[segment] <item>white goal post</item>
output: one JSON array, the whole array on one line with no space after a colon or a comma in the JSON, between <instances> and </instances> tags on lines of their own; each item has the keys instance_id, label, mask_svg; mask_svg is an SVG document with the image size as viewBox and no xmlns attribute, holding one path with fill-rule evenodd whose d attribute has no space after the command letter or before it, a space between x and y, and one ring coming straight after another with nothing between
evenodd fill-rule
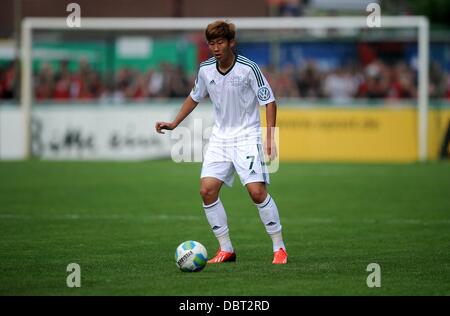
<instances>
[{"instance_id":1,"label":"white goal post","mask_svg":"<svg viewBox=\"0 0 450 316\"><path fill-rule=\"evenodd\" d=\"M381 16L381 28L412 28L418 30L418 121L418 157L420 161L425 161L427 157L428 117L428 74L429 52L429 23L427 18L422 16ZM30 159L31 153L30 135L31 119L31 108L33 95L32 82L32 52L33 30L59 30L76 31L80 29L76 27L72 28L68 27L65 18L26 18L22 21L21 46L21 107L24 119L25 129L25 143L26 157ZM233 18L232 20L240 30L254 30L307 29L368 29L366 16L352 17L338 16L340 17L289 17ZM211 17L209 18L81 18L81 25L81 30L180 30L187 31L204 30L206 25L218 18Z\"/></svg>"}]
</instances>

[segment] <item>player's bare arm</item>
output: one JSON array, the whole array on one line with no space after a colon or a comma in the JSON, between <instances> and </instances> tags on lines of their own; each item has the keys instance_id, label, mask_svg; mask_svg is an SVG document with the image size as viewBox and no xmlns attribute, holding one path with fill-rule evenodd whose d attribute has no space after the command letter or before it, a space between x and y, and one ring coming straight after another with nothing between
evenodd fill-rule
<instances>
[{"instance_id":1,"label":"player's bare arm","mask_svg":"<svg viewBox=\"0 0 450 316\"><path fill-rule=\"evenodd\" d=\"M179 112L173 122L158 122L155 124L155 128L158 133L163 134L164 134L163 130L172 130L176 128L193 110L198 104L198 102L196 102L190 97L192 96L188 96L184 102Z\"/></svg>"},{"instance_id":2,"label":"player's bare arm","mask_svg":"<svg viewBox=\"0 0 450 316\"><path fill-rule=\"evenodd\" d=\"M272 160L276 158L277 154L277 150L275 140L275 130L276 122L277 106L275 101L266 104L266 120L267 132L266 137L265 150L270 160Z\"/></svg>"}]
</instances>

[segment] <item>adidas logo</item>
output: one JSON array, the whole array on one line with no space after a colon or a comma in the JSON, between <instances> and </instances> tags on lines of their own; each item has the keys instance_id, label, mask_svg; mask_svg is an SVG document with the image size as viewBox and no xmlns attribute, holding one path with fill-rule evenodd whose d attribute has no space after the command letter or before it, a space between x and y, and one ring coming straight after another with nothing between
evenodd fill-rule
<instances>
[{"instance_id":1,"label":"adidas logo","mask_svg":"<svg viewBox=\"0 0 450 316\"><path fill-rule=\"evenodd\" d=\"M215 81L214 80L215 79L211 80L209 84L212 85L214 84L215 86Z\"/></svg>"},{"instance_id":2,"label":"adidas logo","mask_svg":"<svg viewBox=\"0 0 450 316\"><path fill-rule=\"evenodd\" d=\"M212 228L212 230L216 230L220 228L220 226L215 226Z\"/></svg>"},{"instance_id":3,"label":"adidas logo","mask_svg":"<svg viewBox=\"0 0 450 316\"><path fill-rule=\"evenodd\" d=\"M255 174L257 173L253 170L249 173L251 174Z\"/></svg>"},{"instance_id":4,"label":"adidas logo","mask_svg":"<svg viewBox=\"0 0 450 316\"><path fill-rule=\"evenodd\" d=\"M273 226L277 224L274 222L268 222L270 223L266 224L266 226Z\"/></svg>"}]
</instances>

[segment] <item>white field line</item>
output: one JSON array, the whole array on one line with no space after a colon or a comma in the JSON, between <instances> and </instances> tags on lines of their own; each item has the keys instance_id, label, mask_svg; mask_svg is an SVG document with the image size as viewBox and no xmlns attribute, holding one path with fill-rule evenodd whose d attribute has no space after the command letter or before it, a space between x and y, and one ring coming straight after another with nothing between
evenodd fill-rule
<instances>
[{"instance_id":1,"label":"white field line","mask_svg":"<svg viewBox=\"0 0 450 316\"><path fill-rule=\"evenodd\" d=\"M111 214L98 215L80 214L41 215L20 214L0 213L0 221L9 220L38 221L41 220L107 220L142 221L151 222L180 220L193 221L197 221L206 219L203 215L162 214L144 215ZM382 224L401 225L450 225L450 219L436 220L425 220L409 218L401 219L372 219L368 218L354 219L349 220L347 219L304 217L282 217L282 221L291 223L300 224L369 224L378 225ZM255 218L244 218L234 217L232 221L243 222L260 222L259 216L255 213Z\"/></svg>"}]
</instances>

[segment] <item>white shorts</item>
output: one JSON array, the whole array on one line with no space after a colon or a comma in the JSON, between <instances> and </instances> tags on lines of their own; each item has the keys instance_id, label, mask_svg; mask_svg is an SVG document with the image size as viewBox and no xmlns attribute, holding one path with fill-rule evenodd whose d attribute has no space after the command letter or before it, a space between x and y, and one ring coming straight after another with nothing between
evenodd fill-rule
<instances>
[{"instance_id":1,"label":"white shorts","mask_svg":"<svg viewBox=\"0 0 450 316\"><path fill-rule=\"evenodd\" d=\"M253 144L255 145L233 146L229 147L221 146L209 146L206 151L202 167L201 178L208 177L214 177L224 182L227 186L231 187L234 180L234 172L237 172L243 185L253 182L263 182L270 184L268 170L264 160L264 156L263 149L261 144Z\"/></svg>"}]
</instances>

